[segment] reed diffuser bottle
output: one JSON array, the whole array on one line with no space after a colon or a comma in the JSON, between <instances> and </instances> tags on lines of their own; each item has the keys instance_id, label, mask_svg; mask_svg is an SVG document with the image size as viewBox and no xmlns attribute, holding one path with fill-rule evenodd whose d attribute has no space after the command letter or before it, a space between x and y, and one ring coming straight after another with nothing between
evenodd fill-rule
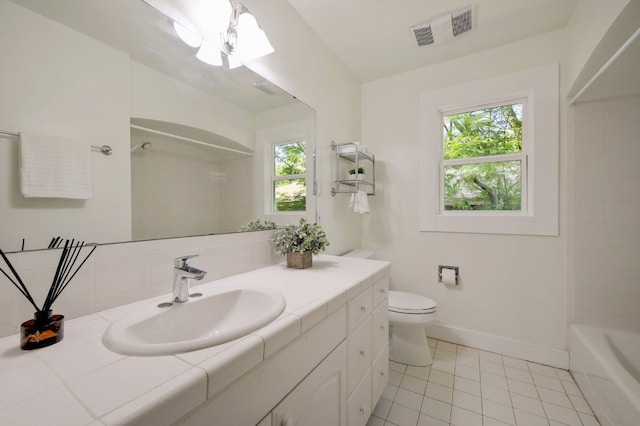
<instances>
[{"instance_id":1,"label":"reed diffuser bottle","mask_svg":"<svg viewBox=\"0 0 640 426\"><path fill-rule=\"evenodd\" d=\"M0 249L0 254L11 274L0 268L0 272L13 284L35 309L34 318L21 323L20 336L20 349L29 350L36 349L52 345L62 340L64 336L64 316L59 314L53 314L52 306L96 248L95 245L76 268L75 265L84 246L84 242L78 242L66 240L50 287L42 307L38 307L28 289L19 275L3 251Z\"/></svg>"}]
</instances>

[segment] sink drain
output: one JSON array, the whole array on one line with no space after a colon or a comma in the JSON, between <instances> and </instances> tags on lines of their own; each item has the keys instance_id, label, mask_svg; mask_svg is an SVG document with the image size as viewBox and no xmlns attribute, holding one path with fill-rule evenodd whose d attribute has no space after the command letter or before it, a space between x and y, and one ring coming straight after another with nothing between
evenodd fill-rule
<instances>
[{"instance_id":1,"label":"sink drain","mask_svg":"<svg viewBox=\"0 0 640 426\"><path fill-rule=\"evenodd\" d=\"M200 293L193 293L188 296L190 297L200 297L204 294Z\"/></svg>"},{"instance_id":2,"label":"sink drain","mask_svg":"<svg viewBox=\"0 0 640 426\"><path fill-rule=\"evenodd\" d=\"M174 304L170 302L164 302L157 305L157 307L161 308L165 308L170 307Z\"/></svg>"}]
</instances>

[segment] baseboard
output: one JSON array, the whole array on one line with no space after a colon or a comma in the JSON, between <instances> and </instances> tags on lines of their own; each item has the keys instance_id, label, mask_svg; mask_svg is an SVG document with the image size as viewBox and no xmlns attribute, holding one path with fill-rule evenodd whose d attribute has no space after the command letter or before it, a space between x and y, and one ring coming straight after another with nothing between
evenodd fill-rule
<instances>
[{"instance_id":1,"label":"baseboard","mask_svg":"<svg viewBox=\"0 0 640 426\"><path fill-rule=\"evenodd\" d=\"M569 369L569 352L561 350L540 346L525 342L511 339L500 336L482 333L476 331L438 324L427 327L426 335L433 338L488 351L533 362L567 370Z\"/></svg>"}]
</instances>

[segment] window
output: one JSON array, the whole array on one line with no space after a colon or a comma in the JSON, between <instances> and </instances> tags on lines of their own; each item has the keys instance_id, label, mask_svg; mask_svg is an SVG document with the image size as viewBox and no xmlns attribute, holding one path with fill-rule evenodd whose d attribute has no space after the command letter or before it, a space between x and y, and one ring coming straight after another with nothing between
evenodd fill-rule
<instances>
[{"instance_id":1,"label":"window","mask_svg":"<svg viewBox=\"0 0 640 426\"><path fill-rule=\"evenodd\" d=\"M273 212L284 212L289 211L298 212L302 212L306 211L306 158L305 147L306 143L303 141L297 141L293 142L279 143L273 145L273 169L271 190L272 188Z\"/></svg>"},{"instance_id":2,"label":"window","mask_svg":"<svg viewBox=\"0 0 640 426\"><path fill-rule=\"evenodd\" d=\"M526 190L527 164L526 155L523 149L523 108L526 101L520 100L517 102L484 107L468 111L442 114L441 172L443 188L440 207L440 211L526 211L526 197L522 197Z\"/></svg>"},{"instance_id":3,"label":"window","mask_svg":"<svg viewBox=\"0 0 640 426\"><path fill-rule=\"evenodd\" d=\"M554 64L489 79L436 90L421 94L420 193L420 231L480 233L544 235L558 235L558 169L559 95L558 66Z\"/></svg>"}]
</instances>

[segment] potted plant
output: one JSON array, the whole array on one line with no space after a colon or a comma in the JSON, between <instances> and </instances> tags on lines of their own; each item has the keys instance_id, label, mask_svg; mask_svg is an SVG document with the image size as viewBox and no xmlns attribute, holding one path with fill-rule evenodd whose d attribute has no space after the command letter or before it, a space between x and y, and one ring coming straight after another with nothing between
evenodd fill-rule
<instances>
[{"instance_id":1,"label":"potted plant","mask_svg":"<svg viewBox=\"0 0 640 426\"><path fill-rule=\"evenodd\" d=\"M240 231L243 232L252 231L271 230L277 228L277 224L273 221L265 220L262 223L260 219L256 219L249 222L241 227Z\"/></svg>"},{"instance_id":2,"label":"potted plant","mask_svg":"<svg viewBox=\"0 0 640 426\"><path fill-rule=\"evenodd\" d=\"M350 181L351 180L360 180L364 179L365 172L363 167L359 167L356 169L350 169L348 172Z\"/></svg>"},{"instance_id":3,"label":"potted plant","mask_svg":"<svg viewBox=\"0 0 640 426\"><path fill-rule=\"evenodd\" d=\"M273 240L276 250L281 254L287 256L287 267L299 269L304 269L312 266L312 255L316 255L325 250L329 243L326 237L326 233L320 225L316 223L310 224L303 218L301 218L298 225L290 225L274 233Z\"/></svg>"}]
</instances>

